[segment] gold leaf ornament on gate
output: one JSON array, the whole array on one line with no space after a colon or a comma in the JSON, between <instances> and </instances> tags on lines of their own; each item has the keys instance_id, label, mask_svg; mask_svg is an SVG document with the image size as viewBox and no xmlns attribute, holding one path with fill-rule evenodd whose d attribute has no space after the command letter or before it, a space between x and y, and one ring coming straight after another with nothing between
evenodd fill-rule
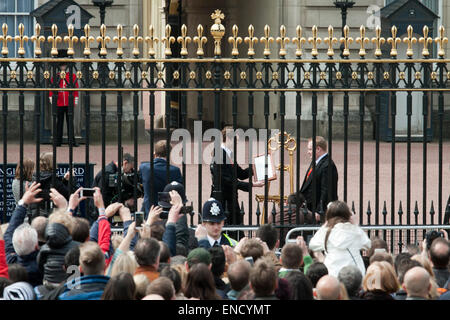
<instances>
[{"instance_id":1,"label":"gold leaf ornament on gate","mask_svg":"<svg viewBox=\"0 0 450 320\"><path fill-rule=\"evenodd\" d=\"M334 53L333 44L337 43L338 41L336 37L333 37L334 30L332 26L330 25L329 24L328 31L328 37L324 38L324 43L328 43L328 47L327 54L330 58L334 56Z\"/></svg>"},{"instance_id":2,"label":"gold leaf ornament on gate","mask_svg":"<svg viewBox=\"0 0 450 320\"><path fill-rule=\"evenodd\" d=\"M117 43L117 47L116 52L117 56L121 57L124 53L123 46L123 42L124 44L127 40L127 37L123 36L123 27L120 23L117 27L117 36L114 36L113 38L113 42L116 43Z\"/></svg>"},{"instance_id":3,"label":"gold leaf ornament on gate","mask_svg":"<svg viewBox=\"0 0 450 320\"><path fill-rule=\"evenodd\" d=\"M41 28L40 24L37 23L35 26L35 34L30 38L33 43L34 41L34 54L39 57L42 53L41 44L41 42L45 42L45 37L41 35L40 36Z\"/></svg>"},{"instance_id":4,"label":"gold leaf ornament on gate","mask_svg":"<svg viewBox=\"0 0 450 320\"><path fill-rule=\"evenodd\" d=\"M75 52L74 51L74 44L78 42L78 37L76 36L74 36L74 27L71 23L68 27L68 35L64 37L64 42L68 43L68 46L67 53L69 56L73 56Z\"/></svg>"},{"instance_id":5,"label":"gold leaf ornament on gate","mask_svg":"<svg viewBox=\"0 0 450 320\"><path fill-rule=\"evenodd\" d=\"M279 56L282 57L286 56L287 53L286 46L290 41L290 37L286 37L286 28L283 24L280 28L280 35L276 40L280 47L279 52Z\"/></svg>"},{"instance_id":6,"label":"gold leaf ornament on gate","mask_svg":"<svg viewBox=\"0 0 450 320\"><path fill-rule=\"evenodd\" d=\"M187 46L192 39L190 38L192 37L187 36L187 27L184 23L181 28L181 37L180 35L177 39L177 42L181 44L181 48L180 53L181 56L187 56L188 54Z\"/></svg>"},{"instance_id":7,"label":"gold leaf ornament on gate","mask_svg":"<svg viewBox=\"0 0 450 320\"><path fill-rule=\"evenodd\" d=\"M381 37L381 31L382 31L380 26L377 26L375 31L376 35L377 36L372 38L372 43L374 43L376 47L374 54L377 58L380 58L382 55L381 47L385 42L385 38L383 37Z\"/></svg>"},{"instance_id":8,"label":"gold leaf ornament on gate","mask_svg":"<svg viewBox=\"0 0 450 320\"><path fill-rule=\"evenodd\" d=\"M353 42L353 38L349 36L349 27L347 24L344 28L344 37L341 37L340 40L341 45L343 42L344 46L344 49L342 55L345 57L351 56L350 55L349 45Z\"/></svg>"},{"instance_id":9,"label":"gold leaf ornament on gate","mask_svg":"<svg viewBox=\"0 0 450 320\"><path fill-rule=\"evenodd\" d=\"M258 42L258 38L256 37L254 37L254 29L253 25L248 26L248 30L249 36L244 38L245 43L247 43L249 47L248 50L247 55L251 57L253 57L255 54L254 45Z\"/></svg>"},{"instance_id":10,"label":"gold leaf ornament on gate","mask_svg":"<svg viewBox=\"0 0 450 320\"><path fill-rule=\"evenodd\" d=\"M202 25L200 23L197 28L197 37L196 35L193 39L194 43L196 43L198 48L197 49L197 56L203 56L204 54L204 52L203 45L207 43L207 39L203 34L204 29Z\"/></svg>"},{"instance_id":11,"label":"gold leaf ornament on gate","mask_svg":"<svg viewBox=\"0 0 450 320\"><path fill-rule=\"evenodd\" d=\"M232 45L232 48L231 55L235 57L239 55L238 46L243 40L242 38L238 36L238 27L235 23L232 28L232 32L233 36L231 36L228 38L228 42Z\"/></svg>"},{"instance_id":12,"label":"gold leaf ornament on gate","mask_svg":"<svg viewBox=\"0 0 450 320\"><path fill-rule=\"evenodd\" d=\"M3 23L2 26L2 35L0 35L0 42L2 42L2 46L1 53L3 56L7 56L9 52L7 43L8 41L11 42L13 38L12 37L8 35L8 25L5 23Z\"/></svg>"},{"instance_id":13,"label":"gold leaf ornament on gate","mask_svg":"<svg viewBox=\"0 0 450 320\"><path fill-rule=\"evenodd\" d=\"M430 54L428 47L428 45L432 44L433 43L433 39L432 38L428 36L429 32L429 27L425 25L423 28L423 37L420 37L419 39L419 43L422 43L423 45L422 55L427 58Z\"/></svg>"},{"instance_id":14,"label":"gold leaf ornament on gate","mask_svg":"<svg viewBox=\"0 0 450 320\"><path fill-rule=\"evenodd\" d=\"M133 27L133 36L129 37L129 42L132 43L133 43L133 47L132 54L133 55L136 57L138 57L140 53L139 48L139 42L143 42L143 37L141 36L139 36L139 27L136 23Z\"/></svg>"},{"instance_id":15,"label":"gold leaf ornament on gate","mask_svg":"<svg viewBox=\"0 0 450 320\"><path fill-rule=\"evenodd\" d=\"M271 52L270 47L270 43L272 43L274 42L274 38L270 36L270 26L266 24L264 28L264 37L262 37L260 38L260 42L264 44L264 48L263 55L267 57L270 56Z\"/></svg>"},{"instance_id":16,"label":"gold leaf ornament on gate","mask_svg":"<svg viewBox=\"0 0 450 320\"><path fill-rule=\"evenodd\" d=\"M407 34L409 35L402 40L404 41L402 42L407 43L408 47L406 53L409 58L411 58L412 57L414 53L413 48L413 44L417 42L417 38L413 37L413 28L410 24L407 29Z\"/></svg>"},{"instance_id":17,"label":"gold leaf ornament on gate","mask_svg":"<svg viewBox=\"0 0 450 320\"><path fill-rule=\"evenodd\" d=\"M297 47L295 53L298 58L301 58L302 54L303 54L302 45L307 42L305 37L302 37L302 28L299 24L296 28L296 37L295 37L292 39L292 43L295 43Z\"/></svg>"},{"instance_id":18,"label":"gold leaf ornament on gate","mask_svg":"<svg viewBox=\"0 0 450 320\"><path fill-rule=\"evenodd\" d=\"M172 55L171 46L175 41L175 37L171 36L171 26L168 24L167 23L165 30L165 37L162 38L161 41L165 45L165 49L164 53L166 56L170 56Z\"/></svg>"},{"instance_id":19,"label":"gold leaf ornament on gate","mask_svg":"<svg viewBox=\"0 0 450 320\"><path fill-rule=\"evenodd\" d=\"M360 31L360 37L356 38L356 43L358 43L360 44L360 48L359 53L360 57L364 57L366 54L365 44L367 44L371 41L365 35L366 31L365 27L362 25L361 24Z\"/></svg>"},{"instance_id":20,"label":"gold leaf ornament on gate","mask_svg":"<svg viewBox=\"0 0 450 320\"><path fill-rule=\"evenodd\" d=\"M312 44L312 49L311 54L313 57L317 57L318 53L318 50L317 45L321 43L321 39L322 38L318 37L318 29L316 25L315 24L312 28L312 37L309 37L308 39L308 43Z\"/></svg>"},{"instance_id":21,"label":"gold leaf ornament on gate","mask_svg":"<svg viewBox=\"0 0 450 320\"><path fill-rule=\"evenodd\" d=\"M18 54L21 56L25 55L24 42L28 42L29 39L28 36L24 35L24 27L23 23L20 23L18 27L19 35L16 35L14 39L15 39L15 41L19 43Z\"/></svg>"},{"instance_id":22,"label":"gold leaf ornament on gate","mask_svg":"<svg viewBox=\"0 0 450 320\"><path fill-rule=\"evenodd\" d=\"M50 52L52 56L57 56L58 54L57 44L62 41L62 38L59 36L57 34L58 29L56 24L53 24L51 28L52 35L50 36L48 36L47 41L51 43L52 47Z\"/></svg>"},{"instance_id":23,"label":"gold leaf ornament on gate","mask_svg":"<svg viewBox=\"0 0 450 320\"><path fill-rule=\"evenodd\" d=\"M83 55L88 56L91 54L90 45L90 43L95 41L95 38L92 36L90 36L90 27L87 23L84 28L84 31L85 35L80 38L80 42L85 44L84 50L83 51Z\"/></svg>"},{"instance_id":24,"label":"gold leaf ornament on gate","mask_svg":"<svg viewBox=\"0 0 450 320\"><path fill-rule=\"evenodd\" d=\"M154 46L158 43L159 39L158 38L154 36L154 27L155 26L151 25L149 27L149 35L145 37L145 42L147 43L148 49L148 53L149 57L154 57L154 56L156 53L155 47Z\"/></svg>"},{"instance_id":25,"label":"gold leaf ornament on gate","mask_svg":"<svg viewBox=\"0 0 450 320\"><path fill-rule=\"evenodd\" d=\"M106 25L104 24L102 24L100 28L100 36L97 37L97 41L101 46L99 55L101 56L105 56L107 55L107 51L106 44L111 40L109 36L106 35Z\"/></svg>"},{"instance_id":26,"label":"gold leaf ornament on gate","mask_svg":"<svg viewBox=\"0 0 450 320\"><path fill-rule=\"evenodd\" d=\"M444 26L441 25L439 29L439 37L436 37L435 40L436 44L437 43L439 48L438 50L438 54L440 58L444 58L445 54L444 46L448 43L448 39L449 38L445 37L445 30Z\"/></svg>"},{"instance_id":27,"label":"gold leaf ornament on gate","mask_svg":"<svg viewBox=\"0 0 450 320\"><path fill-rule=\"evenodd\" d=\"M398 53L397 49L397 45L401 43L401 40L398 36L397 38L397 33L398 31L396 26L392 26L391 31L392 37L389 37L387 40L388 43L390 43L392 48L391 49L390 53L391 57L397 57Z\"/></svg>"}]
</instances>

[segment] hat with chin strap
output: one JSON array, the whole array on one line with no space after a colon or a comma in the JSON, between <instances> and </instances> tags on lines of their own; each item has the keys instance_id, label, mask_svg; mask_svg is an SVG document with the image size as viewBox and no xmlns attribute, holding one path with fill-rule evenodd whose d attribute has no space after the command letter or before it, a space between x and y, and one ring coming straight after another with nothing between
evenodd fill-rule
<instances>
[{"instance_id":1,"label":"hat with chin strap","mask_svg":"<svg viewBox=\"0 0 450 320\"><path fill-rule=\"evenodd\" d=\"M205 203L202 210L202 221L205 222L220 222L226 219L226 217L222 204L217 200L213 198L209 198Z\"/></svg>"}]
</instances>

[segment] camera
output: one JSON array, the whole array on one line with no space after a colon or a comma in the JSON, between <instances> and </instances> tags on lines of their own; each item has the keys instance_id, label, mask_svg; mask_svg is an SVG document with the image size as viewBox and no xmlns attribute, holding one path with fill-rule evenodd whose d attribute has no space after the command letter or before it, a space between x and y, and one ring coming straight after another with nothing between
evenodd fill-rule
<instances>
[{"instance_id":1,"label":"camera","mask_svg":"<svg viewBox=\"0 0 450 320\"><path fill-rule=\"evenodd\" d=\"M426 242L427 246L427 250L430 250L432 242L437 238L442 237L443 239L444 235L443 232L439 231L431 230L433 231L428 231L425 235Z\"/></svg>"},{"instance_id":2,"label":"camera","mask_svg":"<svg viewBox=\"0 0 450 320\"><path fill-rule=\"evenodd\" d=\"M142 229L142 225L144 220L144 212L138 211L140 212L135 212L135 228L138 230Z\"/></svg>"},{"instance_id":3,"label":"camera","mask_svg":"<svg viewBox=\"0 0 450 320\"><path fill-rule=\"evenodd\" d=\"M169 192L158 192L158 205L163 208L163 210L160 214L159 217L162 219L167 219L171 206L170 202L171 198ZM180 211L181 214L190 214L193 210L193 206L183 206Z\"/></svg>"},{"instance_id":4,"label":"camera","mask_svg":"<svg viewBox=\"0 0 450 320\"><path fill-rule=\"evenodd\" d=\"M114 198L119 198L120 195L123 201L125 201L134 197L134 180L135 172L133 171L129 173L124 173L120 176L121 178L121 190L118 190L118 173L110 174L108 177L108 188L114 188ZM142 197L144 194L143 184L138 174L137 176L136 193L138 198Z\"/></svg>"},{"instance_id":5,"label":"camera","mask_svg":"<svg viewBox=\"0 0 450 320\"><path fill-rule=\"evenodd\" d=\"M92 198L95 192L95 189L93 188L83 188L80 193L80 197L87 197Z\"/></svg>"}]
</instances>

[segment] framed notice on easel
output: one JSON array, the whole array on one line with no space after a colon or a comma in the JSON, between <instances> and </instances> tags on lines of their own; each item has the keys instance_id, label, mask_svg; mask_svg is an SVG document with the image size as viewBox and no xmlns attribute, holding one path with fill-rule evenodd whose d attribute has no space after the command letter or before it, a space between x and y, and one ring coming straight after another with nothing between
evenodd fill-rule
<instances>
[{"instance_id":1,"label":"framed notice on easel","mask_svg":"<svg viewBox=\"0 0 450 320\"><path fill-rule=\"evenodd\" d=\"M270 153L269 154L256 156L254 158L253 165L254 181L256 182L265 180L265 163L267 160L267 171L268 181L275 180L277 179L276 174L275 166L274 166L272 157Z\"/></svg>"}]
</instances>

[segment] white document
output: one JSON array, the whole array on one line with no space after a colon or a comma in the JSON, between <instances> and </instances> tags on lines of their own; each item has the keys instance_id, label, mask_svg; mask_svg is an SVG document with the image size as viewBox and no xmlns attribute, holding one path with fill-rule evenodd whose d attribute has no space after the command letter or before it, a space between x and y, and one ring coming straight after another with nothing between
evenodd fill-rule
<instances>
[{"instance_id":1,"label":"white document","mask_svg":"<svg viewBox=\"0 0 450 320\"><path fill-rule=\"evenodd\" d=\"M270 153L267 157L263 155L258 157L254 157L254 162L256 174L256 180L259 181L264 181L265 177L265 159L267 159L268 169L267 167L267 172L268 178L269 180L274 178L275 177L273 169L272 160Z\"/></svg>"}]
</instances>

